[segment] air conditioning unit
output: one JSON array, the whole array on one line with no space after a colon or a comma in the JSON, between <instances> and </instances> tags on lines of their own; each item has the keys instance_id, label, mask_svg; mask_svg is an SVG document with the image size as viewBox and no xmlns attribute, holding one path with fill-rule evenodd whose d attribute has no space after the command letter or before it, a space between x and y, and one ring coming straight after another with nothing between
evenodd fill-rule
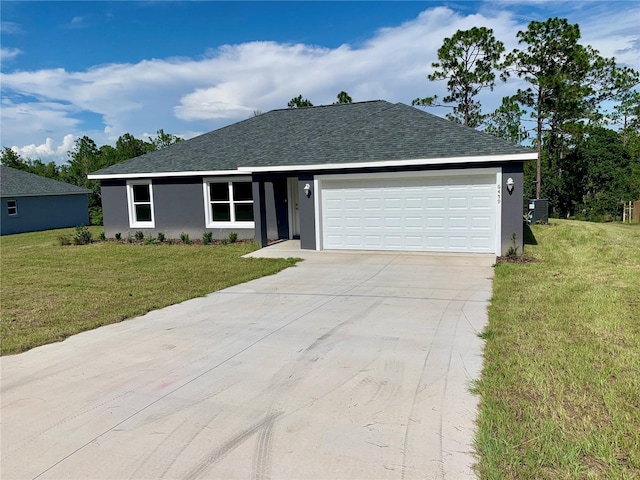
<instances>
[{"instance_id":1,"label":"air conditioning unit","mask_svg":"<svg viewBox=\"0 0 640 480\"><path fill-rule=\"evenodd\" d=\"M534 224L539 223L548 224L548 199L529 199L528 212L527 220L529 224Z\"/></svg>"}]
</instances>

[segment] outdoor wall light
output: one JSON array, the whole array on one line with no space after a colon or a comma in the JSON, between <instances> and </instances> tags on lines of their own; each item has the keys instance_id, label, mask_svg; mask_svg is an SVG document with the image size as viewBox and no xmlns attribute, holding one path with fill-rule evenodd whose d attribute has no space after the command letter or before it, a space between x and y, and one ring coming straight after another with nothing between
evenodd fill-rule
<instances>
[{"instance_id":1,"label":"outdoor wall light","mask_svg":"<svg viewBox=\"0 0 640 480\"><path fill-rule=\"evenodd\" d=\"M304 187L304 192L307 198L310 198L311 194L311 187L309 183L306 183Z\"/></svg>"},{"instance_id":2,"label":"outdoor wall light","mask_svg":"<svg viewBox=\"0 0 640 480\"><path fill-rule=\"evenodd\" d=\"M512 194L514 189L515 183L513 179L514 178L509 177L506 182L507 189L509 194Z\"/></svg>"}]
</instances>

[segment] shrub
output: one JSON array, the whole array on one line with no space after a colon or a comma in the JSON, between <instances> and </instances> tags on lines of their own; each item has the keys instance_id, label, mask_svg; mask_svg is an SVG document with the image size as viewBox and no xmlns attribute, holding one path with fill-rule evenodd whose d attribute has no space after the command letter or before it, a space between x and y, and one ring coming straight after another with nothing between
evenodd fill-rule
<instances>
[{"instance_id":1,"label":"shrub","mask_svg":"<svg viewBox=\"0 0 640 480\"><path fill-rule=\"evenodd\" d=\"M229 235L229 241L230 243L234 243L236 242L238 238L238 234L234 232L231 232Z\"/></svg>"},{"instance_id":2,"label":"shrub","mask_svg":"<svg viewBox=\"0 0 640 480\"><path fill-rule=\"evenodd\" d=\"M73 238L74 244L79 245L83 245L91 243L92 239L92 234L86 226L76 226Z\"/></svg>"},{"instance_id":3,"label":"shrub","mask_svg":"<svg viewBox=\"0 0 640 480\"><path fill-rule=\"evenodd\" d=\"M101 207L95 206L89 208L89 212L90 224L96 226L104 225L103 224L103 212Z\"/></svg>"},{"instance_id":4,"label":"shrub","mask_svg":"<svg viewBox=\"0 0 640 480\"><path fill-rule=\"evenodd\" d=\"M106 240L106 236L104 231L102 231L99 235L99 239L100 241L104 241Z\"/></svg>"},{"instance_id":5,"label":"shrub","mask_svg":"<svg viewBox=\"0 0 640 480\"><path fill-rule=\"evenodd\" d=\"M122 237L121 238L121 233L119 232L115 234L115 239L119 241L120 241Z\"/></svg>"},{"instance_id":6,"label":"shrub","mask_svg":"<svg viewBox=\"0 0 640 480\"><path fill-rule=\"evenodd\" d=\"M189 245L190 243L190 239L188 234L184 232L183 231L180 235L180 238L182 242L186 245Z\"/></svg>"},{"instance_id":7,"label":"shrub","mask_svg":"<svg viewBox=\"0 0 640 480\"><path fill-rule=\"evenodd\" d=\"M155 238L152 236L148 236L144 241L145 244L147 245L151 245L155 243Z\"/></svg>"},{"instance_id":8,"label":"shrub","mask_svg":"<svg viewBox=\"0 0 640 480\"><path fill-rule=\"evenodd\" d=\"M206 232L203 234L202 241L204 245L206 245L211 243L212 241L212 232Z\"/></svg>"},{"instance_id":9,"label":"shrub","mask_svg":"<svg viewBox=\"0 0 640 480\"><path fill-rule=\"evenodd\" d=\"M134 235L135 239L139 241L143 240L144 238L144 233L141 231L136 231Z\"/></svg>"},{"instance_id":10,"label":"shrub","mask_svg":"<svg viewBox=\"0 0 640 480\"><path fill-rule=\"evenodd\" d=\"M133 238L131 236L127 236L127 243L131 244L132 242L133 244Z\"/></svg>"},{"instance_id":11,"label":"shrub","mask_svg":"<svg viewBox=\"0 0 640 480\"><path fill-rule=\"evenodd\" d=\"M64 235L59 235L57 238L59 244L62 246L70 245L71 243L71 241L68 236Z\"/></svg>"},{"instance_id":12,"label":"shrub","mask_svg":"<svg viewBox=\"0 0 640 480\"><path fill-rule=\"evenodd\" d=\"M518 236L514 233L513 232L511 238L512 244L508 249L506 255L508 258L513 259L517 257L518 257L518 252L517 237Z\"/></svg>"},{"instance_id":13,"label":"shrub","mask_svg":"<svg viewBox=\"0 0 640 480\"><path fill-rule=\"evenodd\" d=\"M165 234L162 232L158 232L158 234L157 238L158 242L164 242L165 240Z\"/></svg>"},{"instance_id":14,"label":"shrub","mask_svg":"<svg viewBox=\"0 0 640 480\"><path fill-rule=\"evenodd\" d=\"M225 238L221 239L221 244L223 245L227 245L229 244L229 240L228 238Z\"/></svg>"}]
</instances>

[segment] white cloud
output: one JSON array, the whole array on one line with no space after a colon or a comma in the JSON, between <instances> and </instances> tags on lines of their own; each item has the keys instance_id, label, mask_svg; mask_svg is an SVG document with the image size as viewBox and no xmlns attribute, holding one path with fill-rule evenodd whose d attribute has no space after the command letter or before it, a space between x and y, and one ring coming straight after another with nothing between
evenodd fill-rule
<instances>
[{"instance_id":1,"label":"white cloud","mask_svg":"<svg viewBox=\"0 0 640 480\"><path fill-rule=\"evenodd\" d=\"M71 134L67 134L60 145L56 145L53 139L47 137L43 144L37 145L33 144L27 145L21 147L13 146L12 149L20 154L24 158L36 158L43 159L44 162L52 157L66 156L68 151L72 149L74 144L74 136Z\"/></svg>"},{"instance_id":2,"label":"white cloud","mask_svg":"<svg viewBox=\"0 0 640 480\"><path fill-rule=\"evenodd\" d=\"M89 135L99 145L112 142L125 132L144 138L142 133L161 129L187 138L251 116L253 111L285 108L289 99L301 94L317 105L332 103L339 91L346 90L355 101L378 99L408 103L414 98L446 93L444 82L428 82L426 78L444 37L450 36L457 30L480 26L489 26L509 50L517 46L516 31L526 28L527 21L506 10L494 10L465 16L445 7L435 7L422 12L419 16L398 26L381 29L358 47L346 44L336 48L271 42L251 42L212 49L202 58L151 59L132 64L108 64L76 72L54 69L1 74L3 93L9 91L14 102L3 105L2 114L3 136L16 145L26 145L34 151L56 155L68 136ZM624 11L612 11L602 23L602 16L588 21L580 19L586 41L606 55L633 45L632 15ZM514 80L507 85L499 84L493 93L485 90L479 98L487 112L499 106L502 96L515 92L516 85ZM90 112L102 119L102 125L91 131L82 128L82 112ZM622 61L638 61L637 50L619 56ZM34 97L40 101L26 102L23 96ZM443 116L447 109L438 109L433 112ZM38 146L34 139L46 139Z\"/></svg>"},{"instance_id":3,"label":"white cloud","mask_svg":"<svg viewBox=\"0 0 640 480\"><path fill-rule=\"evenodd\" d=\"M4 21L0 22L0 31L4 34L18 34L23 33L22 27L18 24L14 22L7 22Z\"/></svg>"},{"instance_id":4,"label":"white cloud","mask_svg":"<svg viewBox=\"0 0 640 480\"><path fill-rule=\"evenodd\" d=\"M19 49L17 48L5 47L1 47L0 50L0 61L4 61L12 59L23 52Z\"/></svg>"}]
</instances>

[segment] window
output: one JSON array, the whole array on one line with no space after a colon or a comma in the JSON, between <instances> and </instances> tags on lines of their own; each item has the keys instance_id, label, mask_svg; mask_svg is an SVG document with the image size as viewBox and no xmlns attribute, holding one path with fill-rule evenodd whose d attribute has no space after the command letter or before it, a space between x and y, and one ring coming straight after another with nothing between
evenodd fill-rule
<instances>
[{"instance_id":1,"label":"window","mask_svg":"<svg viewBox=\"0 0 640 480\"><path fill-rule=\"evenodd\" d=\"M226 227L247 228L254 228L252 185L251 181L229 181L225 179L210 179L204 182L206 206L206 226L210 228L217 227L222 228Z\"/></svg>"},{"instance_id":2,"label":"window","mask_svg":"<svg viewBox=\"0 0 640 480\"><path fill-rule=\"evenodd\" d=\"M153 192L151 180L143 180L141 181L131 181L127 183L127 194L129 214L130 227L154 228L155 226L153 203Z\"/></svg>"},{"instance_id":3,"label":"window","mask_svg":"<svg viewBox=\"0 0 640 480\"><path fill-rule=\"evenodd\" d=\"M7 212L9 216L17 216L18 212L17 207L17 201L15 200L8 200L7 203Z\"/></svg>"}]
</instances>

